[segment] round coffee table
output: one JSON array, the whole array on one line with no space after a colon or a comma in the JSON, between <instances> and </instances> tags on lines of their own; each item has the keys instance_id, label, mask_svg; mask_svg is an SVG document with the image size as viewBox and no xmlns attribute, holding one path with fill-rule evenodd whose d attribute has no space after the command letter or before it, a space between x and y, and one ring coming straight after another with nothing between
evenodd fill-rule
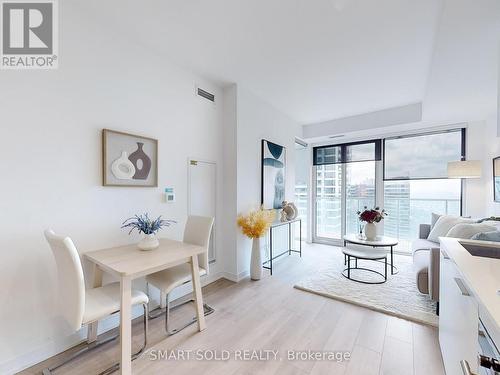
<instances>
[{"instance_id":1,"label":"round coffee table","mask_svg":"<svg viewBox=\"0 0 500 375\"><path fill-rule=\"evenodd\" d=\"M374 249L377 248L384 248L382 247L390 248L390 257L391 275L397 274L398 272L397 268L394 264L394 259L393 248L399 244L397 239L385 236L378 236L375 240L371 241L360 237L356 234L349 234L344 236L343 240L344 242L344 249L348 243L370 247ZM346 263L346 256L345 261Z\"/></svg>"},{"instance_id":2,"label":"round coffee table","mask_svg":"<svg viewBox=\"0 0 500 375\"><path fill-rule=\"evenodd\" d=\"M387 282L387 267L388 263L387 260L388 249L363 249L365 248L357 249L350 249L346 247L342 250L347 259L346 261L347 267L343 270L342 275L348 279L354 281L365 284L381 284ZM351 277L351 270L361 270L370 272L381 276L384 279L380 281L366 281L358 279ZM375 270L369 268L363 267L358 267L358 259L366 260L379 261L384 260L385 270L384 274ZM354 267L351 267L351 261L352 259L355 263Z\"/></svg>"}]
</instances>

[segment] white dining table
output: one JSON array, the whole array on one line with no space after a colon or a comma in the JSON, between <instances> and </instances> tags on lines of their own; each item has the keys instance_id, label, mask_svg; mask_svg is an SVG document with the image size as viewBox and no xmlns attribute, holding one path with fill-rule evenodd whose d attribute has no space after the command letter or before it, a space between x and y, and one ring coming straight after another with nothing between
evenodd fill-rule
<instances>
[{"instance_id":1,"label":"white dining table","mask_svg":"<svg viewBox=\"0 0 500 375\"><path fill-rule=\"evenodd\" d=\"M204 313L198 262L198 255L206 251L204 247L168 239L159 239L160 246L154 250L148 251L139 250L136 245L122 246L87 252L83 257L94 264L94 274L93 287L102 286L102 277L103 271L120 278L121 294L120 330L120 345L121 349L120 360L120 368L121 374L131 374L131 345L131 286L132 280L169 268L185 263L190 263L195 300L198 331L204 330L206 326ZM95 323L91 328L93 335L97 335L97 326Z\"/></svg>"}]
</instances>

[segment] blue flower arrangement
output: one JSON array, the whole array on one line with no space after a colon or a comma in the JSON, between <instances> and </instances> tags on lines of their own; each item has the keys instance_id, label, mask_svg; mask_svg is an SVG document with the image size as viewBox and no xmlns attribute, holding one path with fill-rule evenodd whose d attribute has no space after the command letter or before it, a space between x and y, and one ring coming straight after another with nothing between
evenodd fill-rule
<instances>
[{"instance_id":1,"label":"blue flower arrangement","mask_svg":"<svg viewBox=\"0 0 500 375\"><path fill-rule=\"evenodd\" d=\"M129 235L136 229L139 233L143 233L147 235L154 234L164 227L168 227L176 222L172 220L163 220L160 216L154 220L150 219L147 213L143 215L136 215L133 217L129 218L123 222L121 228L130 228Z\"/></svg>"}]
</instances>

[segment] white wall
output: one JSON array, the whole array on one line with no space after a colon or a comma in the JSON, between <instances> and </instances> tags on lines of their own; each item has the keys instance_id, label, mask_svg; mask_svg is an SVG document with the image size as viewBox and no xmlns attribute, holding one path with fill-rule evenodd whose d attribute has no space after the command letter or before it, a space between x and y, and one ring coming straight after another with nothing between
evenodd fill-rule
<instances>
[{"instance_id":1,"label":"white wall","mask_svg":"<svg viewBox=\"0 0 500 375\"><path fill-rule=\"evenodd\" d=\"M56 232L70 235L81 252L137 241L137 236L130 237L119 227L123 220L133 214L147 212L177 220L178 224L161 232L164 237L180 238L187 213L187 157L197 157L217 161L222 167L222 102L214 105L194 95L196 83L222 97L220 88L159 58L149 51L135 45L95 23L91 15L78 8L76 1L65 1L61 6L60 41L60 69L53 71L0 71L0 103L2 143L0 150L0 173L2 177L0 205L2 232L0 243L2 258L0 265L0 373L8 373L35 362L75 341L78 337L67 338L60 330L61 324L55 308L56 294L56 271L53 257L43 237L43 230L51 226ZM101 186L101 129L105 127L153 137L159 139L159 188L118 188ZM163 204L161 192L165 186L174 186L177 200L175 204ZM223 187L223 168L218 168L218 186ZM218 212L222 212L222 189L218 189ZM211 270L214 275L222 270L219 262ZM224 253L218 250L222 260Z\"/></svg>"},{"instance_id":2,"label":"white wall","mask_svg":"<svg viewBox=\"0 0 500 375\"><path fill-rule=\"evenodd\" d=\"M244 236L236 224L238 214L245 214L250 210L259 208L261 199L261 140L266 139L285 146L287 150L286 169L286 199L294 201L295 171L295 138L300 131L300 126L281 112L259 98L241 85L234 84L224 88L224 137L224 185L223 189L224 199L224 215L223 219L225 266L224 277L234 281L239 281L249 275L251 240ZM287 245L287 234L283 232L286 228L278 228L275 232L274 241L275 249L281 249Z\"/></svg>"},{"instance_id":3,"label":"white wall","mask_svg":"<svg viewBox=\"0 0 500 375\"><path fill-rule=\"evenodd\" d=\"M500 138L497 137L497 128L496 117L494 116L484 121L470 122L468 127L467 136L467 155L469 160L482 160L482 178L466 180L465 185L465 206L466 214L474 217L481 218L491 216L500 216L500 203L494 202L493 191L493 167L492 159L496 157L500 156Z\"/></svg>"},{"instance_id":4,"label":"white wall","mask_svg":"<svg viewBox=\"0 0 500 375\"><path fill-rule=\"evenodd\" d=\"M224 200L222 222L223 225L220 238L222 238L225 255L224 263L225 265L225 277L233 281L238 281L237 258L236 244L237 232L236 220L237 214L237 85L232 85L224 89L223 98L223 144L224 166L224 177L223 190Z\"/></svg>"},{"instance_id":5,"label":"white wall","mask_svg":"<svg viewBox=\"0 0 500 375\"><path fill-rule=\"evenodd\" d=\"M238 85L237 98L237 183L238 188L237 195L237 209L240 214L259 207L261 200L261 140L265 139L286 147L286 163L285 178L286 190L285 194L286 200L293 201L294 197L295 176L294 159L295 150L294 143L299 131L299 125L294 121L242 87ZM239 232L237 240L237 266L239 278L247 274L249 270L251 247L251 241ZM281 245L285 241L279 241Z\"/></svg>"}]
</instances>

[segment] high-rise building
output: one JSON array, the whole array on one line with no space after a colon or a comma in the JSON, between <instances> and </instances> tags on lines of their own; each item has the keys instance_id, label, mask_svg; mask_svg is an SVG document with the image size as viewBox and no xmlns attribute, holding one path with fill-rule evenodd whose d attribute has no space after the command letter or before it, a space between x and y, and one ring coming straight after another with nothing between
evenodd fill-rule
<instances>
[{"instance_id":1,"label":"high-rise building","mask_svg":"<svg viewBox=\"0 0 500 375\"><path fill-rule=\"evenodd\" d=\"M398 181L385 184L384 191L384 207L388 214L384 221L384 233L388 236L398 238L410 238L410 216L411 212L410 207L410 183L407 181Z\"/></svg>"}]
</instances>

